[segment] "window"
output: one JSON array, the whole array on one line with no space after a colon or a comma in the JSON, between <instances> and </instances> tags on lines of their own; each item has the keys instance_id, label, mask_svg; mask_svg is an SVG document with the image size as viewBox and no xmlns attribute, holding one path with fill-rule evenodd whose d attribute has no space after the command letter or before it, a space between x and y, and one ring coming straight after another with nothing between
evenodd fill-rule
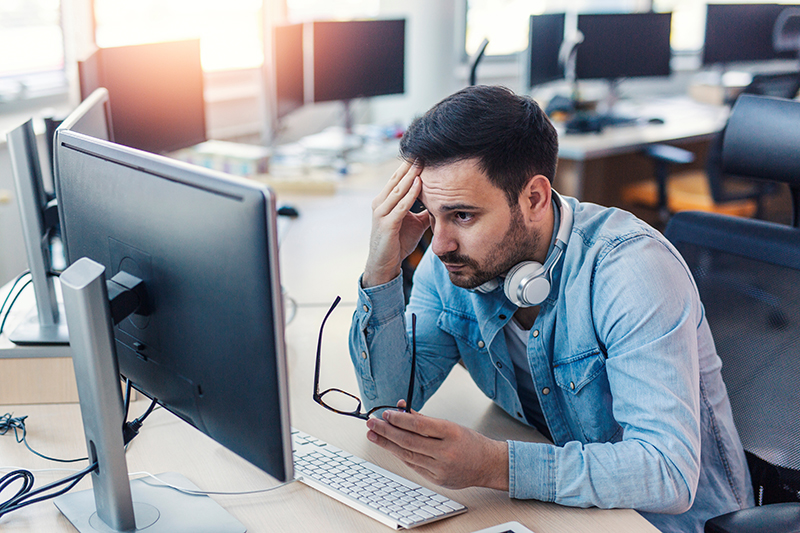
<instances>
[{"instance_id":1,"label":"window","mask_svg":"<svg viewBox=\"0 0 800 533\"><path fill-rule=\"evenodd\" d=\"M529 16L551 12L632 12L653 10L673 13L671 41L672 49L677 52L699 52L702 48L704 39L706 3L775 3L777 0L714 0L708 1L687 0L467 0L467 13L465 51L468 56L475 51L485 36L490 41L486 55L510 55L527 49ZM790 0L782 3L797 3Z\"/></svg>"},{"instance_id":2,"label":"window","mask_svg":"<svg viewBox=\"0 0 800 533\"><path fill-rule=\"evenodd\" d=\"M486 55L510 55L526 50L528 45L528 23L530 15L570 11L577 12L629 12L649 9L651 0L471 0L467 0L466 43L466 54L470 55L475 52L483 39L488 38L489 44L486 50Z\"/></svg>"},{"instance_id":3,"label":"window","mask_svg":"<svg viewBox=\"0 0 800 533\"><path fill-rule=\"evenodd\" d=\"M67 90L66 76L64 70L64 42L61 26L60 0L1 0L0 5L0 50L4 51L0 56L0 103L27 99L61 93Z\"/></svg>"},{"instance_id":4,"label":"window","mask_svg":"<svg viewBox=\"0 0 800 533\"><path fill-rule=\"evenodd\" d=\"M316 20L341 20L363 18L376 18L379 13L379 0L339 0L335 1L327 0L286 0L288 22L295 23Z\"/></svg>"},{"instance_id":5,"label":"window","mask_svg":"<svg viewBox=\"0 0 800 533\"><path fill-rule=\"evenodd\" d=\"M263 21L262 0L94 0L96 28L96 42L99 47L109 47L198 38L201 43L201 59L204 70L209 71L242 69L259 67L263 61Z\"/></svg>"}]
</instances>

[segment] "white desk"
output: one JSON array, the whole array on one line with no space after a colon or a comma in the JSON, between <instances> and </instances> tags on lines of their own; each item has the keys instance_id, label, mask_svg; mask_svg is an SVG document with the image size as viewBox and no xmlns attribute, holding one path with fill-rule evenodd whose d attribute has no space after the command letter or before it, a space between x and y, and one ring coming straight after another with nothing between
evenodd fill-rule
<instances>
[{"instance_id":1,"label":"white desk","mask_svg":"<svg viewBox=\"0 0 800 533\"><path fill-rule=\"evenodd\" d=\"M434 487L391 455L368 441L363 421L333 414L312 401L313 365L317 330L326 308L302 308L287 329L292 423L296 427L465 504L470 509L466 514L423 527L421 531L468 532L511 520L519 521L538 533L559 532L609 533L657 531L636 512L629 510L574 509L540 502L510 500L505 492L477 488L454 491ZM274 486L274 480L164 410L157 410L146 422L127 454L129 472L145 470L155 474L167 471L179 471L203 489L235 491ZM268 493L244 496L214 496L216 500L253 532L342 531L390 531L377 522L304 485L293 484ZM458 366L423 411L427 415L447 418L497 438L542 441L542 435L513 420L483 396L462 368ZM86 454L78 404L5 406L2 412L11 411L17 416L27 415L29 443L37 450L62 457L80 457ZM353 307L347 306L333 314L326 329L321 385L358 391L347 353L347 331ZM51 502L42 502L11 514L0 521L3 532L55 532L73 530ZM0 463L31 468L53 468L54 464L35 457L11 437L0 437ZM61 478L66 473L41 473L36 478L42 483ZM133 403L131 413L142 413L148 402ZM89 482L84 479L77 489L89 488Z\"/></svg>"},{"instance_id":2,"label":"white desk","mask_svg":"<svg viewBox=\"0 0 800 533\"><path fill-rule=\"evenodd\" d=\"M295 318L287 327L288 364L292 425L467 505L468 513L423 527L420 531L469 532L515 519L537 533L562 532L656 532L653 527L633 510L574 509L536 501L510 500L505 492L476 488L454 491L434 487L390 454L367 441L364 421L332 414L311 400L317 330L328 305L338 293L345 300L328 321L320 385L358 391L347 348L347 334L356 294L356 281L363 268L368 244L371 200L397 165L391 162L349 179L334 196L300 196L279 198L279 203L292 202L302 215L284 227L281 250L283 284L288 294L300 304ZM269 477L164 410L156 410L127 452L129 471L178 471L206 490L244 490L275 485ZM216 500L253 532L342 531L389 531L377 522L302 484L293 484L269 493L245 496L214 496ZM494 438L539 441L544 437L510 418L479 391L463 368L457 366L422 413L455 421ZM0 411L28 416L29 442L36 450L63 457L79 457L86 454L78 404L0 406ZM71 527L50 501L15 512L0 521L3 532L72 531ZM0 438L0 463L31 468L53 468L53 464L34 456L10 436ZM37 476L41 484L63 477L64 473L43 473ZM131 413L141 413L146 407L146 402L135 402ZM89 488L86 479L77 488Z\"/></svg>"}]
</instances>

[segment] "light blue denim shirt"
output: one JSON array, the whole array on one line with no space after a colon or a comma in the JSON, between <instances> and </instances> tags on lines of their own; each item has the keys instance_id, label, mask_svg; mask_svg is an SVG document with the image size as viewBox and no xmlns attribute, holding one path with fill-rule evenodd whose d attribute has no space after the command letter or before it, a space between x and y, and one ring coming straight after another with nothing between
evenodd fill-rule
<instances>
[{"instance_id":1,"label":"light blue denim shirt","mask_svg":"<svg viewBox=\"0 0 800 533\"><path fill-rule=\"evenodd\" d=\"M564 198L574 209L574 224L563 259L554 267L551 294L541 305L526 346L534 386L555 444L509 441L509 497L547 501L569 506L637 509L661 531L701 532L706 518L754 505L749 474L720 372L721 365L692 276L676 250L659 233L626 212ZM482 391L513 417L526 424L502 328L517 310L500 288L486 295L453 286L442 263L428 250L416 271L409 306L405 309L400 277L386 284L360 291L350 333L351 356L366 406L391 405L407 394L410 360L410 313L417 313L417 372L413 408L420 410L460 359Z\"/></svg>"}]
</instances>

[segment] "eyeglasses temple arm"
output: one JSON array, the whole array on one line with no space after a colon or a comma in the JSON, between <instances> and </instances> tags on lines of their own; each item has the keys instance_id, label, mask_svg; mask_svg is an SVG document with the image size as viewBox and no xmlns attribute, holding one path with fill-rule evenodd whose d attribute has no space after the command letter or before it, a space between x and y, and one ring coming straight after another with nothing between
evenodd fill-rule
<instances>
[{"instance_id":1,"label":"eyeglasses temple arm","mask_svg":"<svg viewBox=\"0 0 800 533\"><path fill-rule=\"evenodd\" d=\"M322 337L325 324L328 318L341 300L340 296L337 296L324 318L320 327L318 342L317 347L314 381L313 397L316 401L319 397L319 378L320 372L321 350Z\"/></svg>"},{"instance_id":2,"label":"eyeglasses temple arm","mask_svg":"<svg viewBox=\"0 0 800 533\"><path fill-rule=\"evenodd\" d=\"M410 412L412 404L415 380L416 352L416 316L413 312L411 316L412 322L412 349L411 372L408 392L406 398L406 411Z\"/></svg>"}]
</instances>

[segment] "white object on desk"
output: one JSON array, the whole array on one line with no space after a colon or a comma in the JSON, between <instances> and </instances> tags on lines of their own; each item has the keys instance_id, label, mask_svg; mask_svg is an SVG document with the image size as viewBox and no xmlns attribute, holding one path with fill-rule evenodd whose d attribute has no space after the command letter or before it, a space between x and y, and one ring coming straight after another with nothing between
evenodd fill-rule
<instances>
[{"instance_id":1,"label":"white object on desk","mask_svg":"<svg viewBox=\"0 0 800 533\"><path fill-rule=\"evenodd\" d=\"M473 533L533 533L532 531L518 522L513 521L483 529Z\"/></svg>"}]
</instances>

